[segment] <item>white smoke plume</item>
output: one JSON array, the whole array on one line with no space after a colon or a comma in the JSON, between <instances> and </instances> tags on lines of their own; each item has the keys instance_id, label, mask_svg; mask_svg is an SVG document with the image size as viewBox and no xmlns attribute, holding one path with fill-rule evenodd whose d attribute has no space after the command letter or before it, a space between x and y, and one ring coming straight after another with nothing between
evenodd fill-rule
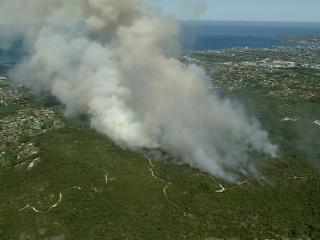
<instances>
[{"instance_id":1,"label":"white smoke plume","mask_svg":"<svg viewBox=\"0 0 320 240\"><path fill-rule=\"evenodd\" d=\"M71 115L88 114L93 128L109 137L118 144L129 149L150 148L161 148L181 161L216 176L231 180L235 177L227 171L233 169L246 173L250 170L251 163L247 154L252 151L275 156L277 148L269 142L267 133L263 131L256 120L246 115L242 108L225 99L220 98L209 90L209 80L204 71L195 65L185 65L169 55L178 45L179 26L177 22L155 10L145 7L142 1L132 0L0 0L0 21L17 29L28 39L31 55L14 70L14 78L21 80L25 84L38 89L51 92L65 105L67 114Z\"/></svg>"}]
</instances>

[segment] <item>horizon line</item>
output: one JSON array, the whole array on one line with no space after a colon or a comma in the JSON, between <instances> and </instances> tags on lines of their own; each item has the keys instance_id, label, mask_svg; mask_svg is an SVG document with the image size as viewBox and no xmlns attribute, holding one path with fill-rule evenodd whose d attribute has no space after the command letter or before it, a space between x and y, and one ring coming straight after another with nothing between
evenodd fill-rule
<instances>
[{"instance_id":1,"label":"horizon line","mask_svg":"<svg viewBox=\"0 0 320 240\"><path fill-rule=\"evenodd\" d=\"M300 21L282 20L224 20L206 19L178 19L178 21L183 22L235 22L233 23L237 22L242 23L240 22L249 23L298 23L305 24L303 23L316 24L320 24L320 20L318 21Z\"/></svg>"}]
</instances>

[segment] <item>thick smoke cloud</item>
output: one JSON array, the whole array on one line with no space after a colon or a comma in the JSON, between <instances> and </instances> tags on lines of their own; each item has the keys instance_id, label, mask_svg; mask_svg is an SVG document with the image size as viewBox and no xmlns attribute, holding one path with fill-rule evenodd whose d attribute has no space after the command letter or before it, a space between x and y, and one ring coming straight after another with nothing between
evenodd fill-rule
<instances>
[{"instance_id":1,"label":"thick smoke cloud","mask_svg":"<svg viewBox=\"0 0 320 240\"><path fill-rule=\"evenodd\" d=\"M121 146L132 149L147 148L161 148L183 162L216 176L231 180L235 179L227 170L236 169L246 174L252 167L247 154L252 151L275 156L277 148L269 142L267 134L255 119L248 117L240 106L236 106L231 101L221 98L209 91L209 80L204 71L195 65L184 65L176 59L169 56L170 51L176 48L179 31L178 24L172 19L155 10L144 7L142 2L134 0L0 0L0 21L12 26L26 37L31 54L25 61L14 70L13 77L38 90L49 91L58 98L66 107L66 114L76 116L80 114L88 114L93 128L109 137Z\"/></svg>"}]
</instances>

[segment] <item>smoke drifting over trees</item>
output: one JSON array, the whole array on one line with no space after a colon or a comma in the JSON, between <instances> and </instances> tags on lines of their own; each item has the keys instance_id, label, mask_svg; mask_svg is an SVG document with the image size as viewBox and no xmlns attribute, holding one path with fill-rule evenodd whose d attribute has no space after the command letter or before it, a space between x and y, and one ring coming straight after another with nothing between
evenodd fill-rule
<instances>
[{"instance_id":1,"label":"smoke drifting over trees","mask_svg":"<svg viewBox=\"0 0 320 240\"><path fill-rule=\"evenodd\" d=\"M225 99L220 98L209 90L209 80L204 71L195 65L185 65L169 55L172 49L178 47L179 28L177 22L155 10L145 6L142 1L134 0L0 0L0 21L11 26L7 40L12 42L12 37L18 33L23 35L30 54L12 73L12 77L37 90L49 91L59 99L66 107L66 114L76 116L80 114L88 114L93 128L109 137L118 144L129 149L150 148L160 148L184 162L216 176L231 180L235 177L226 169L236 169L245 173L253 169L247 153L252 150L275 157L277 148L269 142L267 133L263 131L256 120L246 115L242 108Z\"/></svg>"}]
</instances>

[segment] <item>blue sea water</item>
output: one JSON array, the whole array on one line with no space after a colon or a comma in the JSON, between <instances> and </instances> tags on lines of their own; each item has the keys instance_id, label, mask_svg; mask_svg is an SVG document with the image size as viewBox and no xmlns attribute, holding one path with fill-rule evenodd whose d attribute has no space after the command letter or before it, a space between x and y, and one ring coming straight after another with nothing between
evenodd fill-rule
<instances>
[{"instance_id":1,"label":"blue sea water","mask_svg":"<svg viewBox=\"0 0 320 240\"><path fill-rule=\"evenodd\" d=\"M260 48L270 48L274 46L294 46L294 43L283 40L283 37L302 36L315 36L320 37L320 23L304 23L282 22L245 22L223 21L181 21L181 45L182 51L196 51L217 50L237 47ZM21 56L25 55L26 51L23 47L23 42L21 39L17 39L11 47L10 49L5 51L0 48L0 56L6 55L13 59L17 59ZM6 26L0 26L0 42L6 30Z\"/></svg>"},{"instance_id":2,"label":"blue sea water","mask_svg":"<svg viewBox=\"0 0 320 240\"><path fill-rule=\"evenodd\" d=\"M260 48L270 48L274 46L293 46L293 43L283 40L284 37L305 36L313 36L320 37L320 23L269 22L245 22L201 21L183 21L181 24L182 31L181 36L181 40L182 50L187 51L195 51L216 50L237 47Z\"/></svg>"}]
</instances>

